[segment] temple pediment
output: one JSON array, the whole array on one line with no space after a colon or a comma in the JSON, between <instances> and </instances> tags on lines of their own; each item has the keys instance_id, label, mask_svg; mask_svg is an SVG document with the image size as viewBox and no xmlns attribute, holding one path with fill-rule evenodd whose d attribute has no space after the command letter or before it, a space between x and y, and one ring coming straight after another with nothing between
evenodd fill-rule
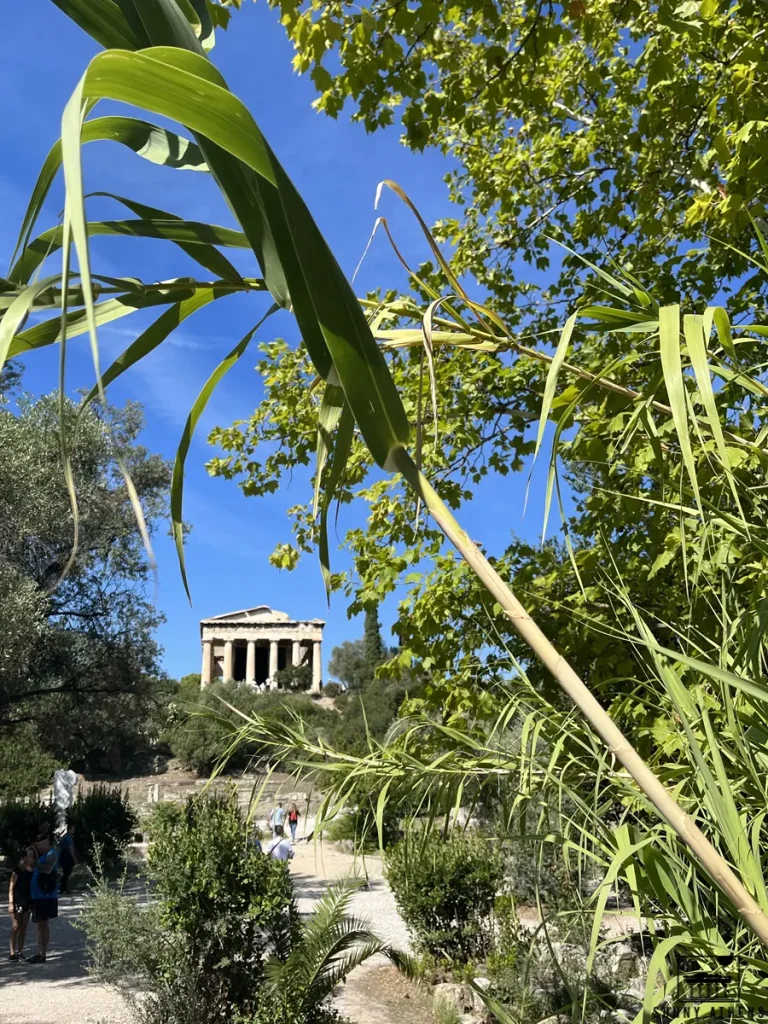
<instances>
[{"instance_id":1,"label":"temple pediment","mask_svg":"<svg viewBox=\"0 0 768 1024\"><path fill-rule=\"evenodd\" d=\"M203 621L210 622L221 622L225 621L234 623L259 621L260 622L284 622L291 621L290 616L283 612L273 609L266 605L262 605L213 616Z\"/></svg>"}]
</instances>

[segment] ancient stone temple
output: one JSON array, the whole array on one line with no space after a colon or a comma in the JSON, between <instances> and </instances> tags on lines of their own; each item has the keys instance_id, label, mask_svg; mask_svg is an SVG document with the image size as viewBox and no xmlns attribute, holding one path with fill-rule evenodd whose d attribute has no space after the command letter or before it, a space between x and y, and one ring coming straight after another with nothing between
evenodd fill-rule
<instances>
[{"instance_id":1,"label":"ancient stone temple","mask_svg":"<svg viewBox=\"0 0 768 1024\"><path fill-rule=\"evenodd\" d=\"M203 619L200 623L202 648L201 685L205 686L218 679L242 681L252 685L277 689L277 672L289 666L312 665L312 691L319 691L322 684L322 658L321 647L324 622L318 619L306 620L291 620L287 614L264 605Z\"/></svg>"}]
</instances>

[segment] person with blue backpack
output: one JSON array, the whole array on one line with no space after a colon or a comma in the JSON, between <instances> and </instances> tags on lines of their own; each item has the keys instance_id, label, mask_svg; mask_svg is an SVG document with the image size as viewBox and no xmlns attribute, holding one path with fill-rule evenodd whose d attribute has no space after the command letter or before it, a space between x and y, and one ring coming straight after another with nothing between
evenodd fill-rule
<instances>
[{"instance_id":1,"label":"person with blue backpack","mask_svg":"<svg viewBox=\"0 0 768 1024\"><path fill-rule=\"evenodd\" d=\"M31 882L32 920L37 926L37 954L29 959L28 963L45 963L50 936L50 921L58 917L58 853L51 843L50 831L41 829L31 849L34 854L34 869Z\"/></svg>"}]
</instances>

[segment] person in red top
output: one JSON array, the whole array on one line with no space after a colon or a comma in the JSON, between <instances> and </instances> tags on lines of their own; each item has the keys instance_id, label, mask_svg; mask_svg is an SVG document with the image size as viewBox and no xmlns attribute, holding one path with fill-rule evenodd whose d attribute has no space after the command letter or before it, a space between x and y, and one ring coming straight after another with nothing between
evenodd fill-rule
<instances>
[{"instance_id":1,"label":"person in red top","mask_svg":"<svg viewBox=\"0 0 768 1024\"><path fill-rule=\"evenodd\" d=\"M288 821L291 833L291 838L294 843L296 839L296 833L298 822L300 815L296 803L292 802L289 807L288 814Z\"/></svg>"}]
</instances>

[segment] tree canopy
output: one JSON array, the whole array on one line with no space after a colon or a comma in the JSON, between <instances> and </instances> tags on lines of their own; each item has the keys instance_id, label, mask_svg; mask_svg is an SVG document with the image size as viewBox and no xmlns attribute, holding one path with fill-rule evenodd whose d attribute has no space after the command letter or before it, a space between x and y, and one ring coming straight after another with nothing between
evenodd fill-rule
<instances>
[{"instance_id":1,"label":"tree canopy","mask_svg":"<svg viewBox=\"0 0 768 1024\"><path fill-rule=\"evenodd\" d=\"M9 400L0 406L0 598L4 628L0 682L0 727L6 729L27 723L50 752L70 760L119 749L122 740L141 729L161 672L155 631L161 619L145 593L151 573L133 508L116 461L118 453L129 468L151 530L156 530L167 514L168 465L137 442L144 420L137 404L105 410L94 404L82 410L68 399L64 404L65 425L72 440L71 456L79 509L79 541L73 563L67 568L74 542L73 516L61 463L58 394L35 399L21 395L14 410Z\"/></svg>"},{"instance_id":2,"label":"tree canopy","mask_svg":"<svg viewBox=\"0 0 768 1024\"><path fill-rule=\"evenodd\" d=\"M593 250L620 256L662 300L710 298L722 287L737 290L736 306L744 309L765 286L729 245L746 248L751 216L763 218L766 192L764 5L754 0L660 0L653 2L502 0L427 0L413 5L396 2L355 5L339 0L278 0L283 24L296 49L294 67L310 74L319 94L316 107L335 118L346 107L370 131L399 122L405 144L416 151L434 146L452 159L447 181L457 214L434 226L438 240L454 247L454 270L473 274L513 325L530 321L538 327L556 322L578 294L570 260L551 248L549 235L584 253ZM711 236L720 241L693 262L686 250Z\"/></svg>"},{"instance_id":3,"label":"tree canopy","mask_svg":"<svg viewBox=\"0 0 768 1024\"><path fill-rule=\"evenodd\" d=\"M451 282L428 267L412 297L369 296L405 406L419 427L423 465L444 499L455 510L476 496L481 483L522 470L537 446L529 424L538 417L558 330L575 308L580 315L557 359L568 355L546 413L557 427L558 458L550 460L548 488L553 503L567 487L575 508L564 533L541 547L512 537L495 564L578 670L609 700L620 700L632 648L603 628L617 610L604 598L604 572L618 573L634 601L673 634L688 614L683 547L691 539L691 525L663 504L681 483L679 464L670 465L668 478L650 488L643 474L657 442L636 426L653 412L636 406L638 394L656 395L660 386L659 337L641 323L656 316L657 304L679 298L685 309L702 311L705 301L732 289L731 312L748 318L766 283L750 219L763 218L763 179L758 172L767 101L758 63L761 9L755 4L537 4L520 1L456 6L428 2L412 8L393 3L361 10L341 3L282 4L284 24L297 46L296 67L311 71L321 93L318 105L335 116L348 98L355 116L373 130L401 115L407 144L438 146L458 162L448 178L459 216L454 222L436 225L436 238L453 245L452 270L472 272L488 305L501 312L509 339L501 344L480 324L461 325L439 309L433 314L434 356L426 373L420 331L425 298L450 297ZM353 569L330 576L355 613L405 585L395 630L401 640L395 673L414 658L431 678L435 706L448 713L482 705L490 680L526 653L500 612L397 480L373 473L373 461L356 439L338 499L369 501L366 527L350 529L343 538ZM209 463L212 473L239 478L247 495L275 491L286 469L295 464L310 464L319 399L307 387L310 369L303 353L278 342L265 346L259 368L267 384L264 400L247 424L215 431L211 438L224 452ZM317 537L310 503L293 508L294 544L281 544L273 563L290 568ZM744 396L730 387L717 394L723 417L739 435ZM564 241L580 254L602 249L599 272L567 253L561 261L547 236ZM717 632L717 603L702 597L701 622ZM731 456L749 474L758 466L742 453ZM754 341L740 343L744 360L758 357ZM397 340L397 330L414 325L409 344ZM473 332L450 344L447 328ZM456 298L451 300L470 322L472 310ZM610 386L589 383L610 369ZM547 675L531 665L532 677L547 686Z\"/></svg>"}]
</instances>

